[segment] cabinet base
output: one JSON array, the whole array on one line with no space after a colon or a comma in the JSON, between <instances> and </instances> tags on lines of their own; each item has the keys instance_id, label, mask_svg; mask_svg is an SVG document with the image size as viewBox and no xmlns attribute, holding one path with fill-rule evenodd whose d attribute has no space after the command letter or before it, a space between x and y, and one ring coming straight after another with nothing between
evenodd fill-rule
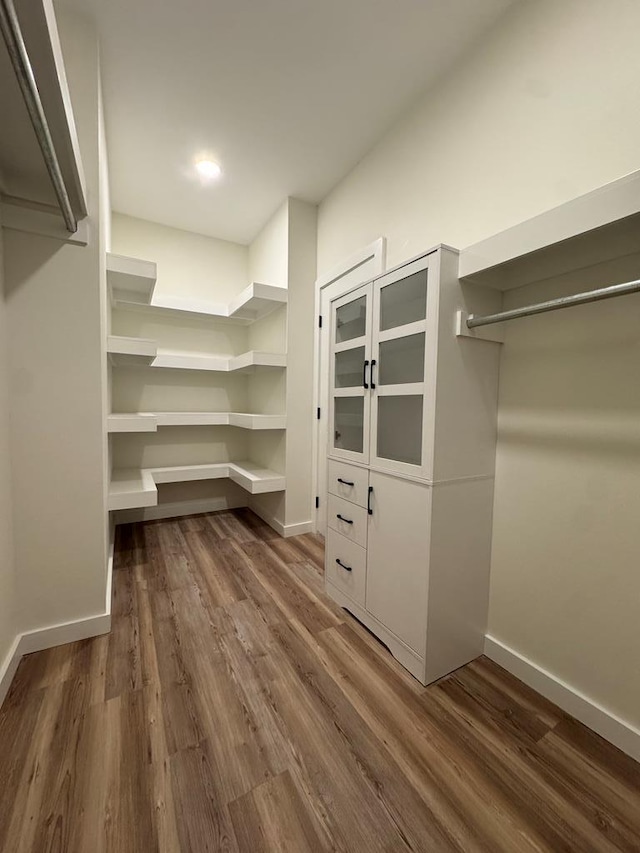
<instances>
[{"instance_id":1,"label":"cabinet base","mask_svg":"<svg viewBox=\"0 0 640 853\"><path fill-rule=\"evenodd\" d=\"M393 657L423 685L427 685L425 661L392 633L374 617L328 581L325 586L327 594L339 605L350 612L387 646Z\"/></svg>"}]
</instances>

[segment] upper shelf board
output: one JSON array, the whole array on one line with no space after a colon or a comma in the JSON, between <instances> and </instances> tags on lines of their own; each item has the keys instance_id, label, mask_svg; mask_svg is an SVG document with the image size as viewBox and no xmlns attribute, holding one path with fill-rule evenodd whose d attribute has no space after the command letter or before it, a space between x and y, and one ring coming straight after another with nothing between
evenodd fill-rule
<instances>
[{"instance_id":1,"label":"upper shelf board","mask_svg":"<svg viewBox=\"0 0 640 853\"><path fill-rule=\"evenodd\" d=\"M464 249L460 254L459 275L463 280L504 291L624 256L640 253L640 171L636 171Z\"/></svg>"},{"instance_id":2,"label":"upper shelf board","mask_svg":"<svg viewBox=\"0 0 640 853\"><path fill-rule=\"evenodd\" d=\"M150 305L157 277L157 268L155 263L111 253L107 253L106 267L107 271L107 277L113 300L146 305Z\"/></svg>"},{"instance_id":3,"label":"upper shelf board","mask_svg":"<svg viewBox=\"0 0 640 853\"><path fill-rule=\"evenodd\" d=\"M247 325L266 316L274 310L287 303L288 293L286 288L254 282L240 293L235 299L228 303L215 303L205 300L200 300L177 296L158 296L151 302L151 307L209 317L215 319L232 319Z\"/></svg>"},{"instance_id":4,"label":"upper shelf board","mask_svg":"<svg viewBox=\"0 0 640 853\"><path fill-rule=\"evenodd\" d=\"M151 366L153 367L224 372L250 372L258 368L286 368L286 355L279 353L269 353L257 351L251 351L237 356L215 355L166 351L159 351Z\"/></svg>"},{"instance_id":5,"label":"upper shelf board","mask_svg":"<svg viewBox=\"0 0 640 853\"><path fill-rule=\"evenodd\" d=\"M107 351L112 364L122 366L137 366L148 365L152 367L223 372L253 372L257 368L286 368L287 354L258 351L250 351L236 356L158 350L156 341L142 338L119 336L107 336Z\"/></svg>"},{"instance_id":6,"label":"upper shelf board","mask_svg":"<svg viewBox=\"0 0 640 853\"><path fill-rule=\"evenodd\" d=\"M153 340L140 338L119 336L108 336L107 341L107 352L112 363L116 365L130 365L151 364L157 354L157 343Z\"/></svg>"},{"instance_id":7,"label":"upper shelf board","mask_svg":"<svg viewBox=\"0 0 640 853\"><path fill-rule=\"evenodd\" d=\"M243 413L221 412L159 412L155 413L135 412L133 413L113 413L108 416L108 432L113 433L154 432L160 427L171 426L231 426L254 430L282 430L286 428L286 416Z\"/></svg>"}]
</instances>

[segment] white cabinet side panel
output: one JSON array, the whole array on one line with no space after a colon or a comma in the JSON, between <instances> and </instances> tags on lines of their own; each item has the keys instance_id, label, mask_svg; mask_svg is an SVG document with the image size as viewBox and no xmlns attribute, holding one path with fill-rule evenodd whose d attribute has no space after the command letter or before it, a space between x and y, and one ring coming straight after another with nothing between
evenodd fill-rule
<instances>
[{"instance_id":1,"label":"white cabinet side panel","mask_svg":"<svg viewBox=\"0 0 640 853\"><path fill-rule=\"evenodd\" d=\"M430 558L430 579L428 605L427 664L427 682L433 681L482 654L487 623L493 496L493 479L482 480L436 486L432 489L432 508Z\"/></svg>"},{"instance_id":2,"label":"white cabinet side panel","mask_svg":"<svg viewBox=\"0 0 640 853\"><path fill-rule=\"evenodd\" d=\"M435 423L433 480L438 481L470 476L493 475L495 467L496 429L499 364L501 349L499 344L455 336L455 312L460 309L481 314L501 309L501 294L469 285L460 286L457 279L458 255L442 249L440 263L441 275L438 332L437 372L434 411Z\"/></svg>"}]
</instances>

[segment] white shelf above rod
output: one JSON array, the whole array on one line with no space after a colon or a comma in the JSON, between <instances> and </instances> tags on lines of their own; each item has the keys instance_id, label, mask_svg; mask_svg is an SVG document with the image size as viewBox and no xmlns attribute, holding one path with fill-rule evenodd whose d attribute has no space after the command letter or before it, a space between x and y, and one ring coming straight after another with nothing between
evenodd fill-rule
<instances>
[{"instance_id":1,"label":"white shelf above rod","mask_svg":"<svg viewBox=\"0 0 640 853\"><path fill-rule=\"evenodd\" d=\"M608 299L631 294L640 291L640 279L634 281L613 285L590 291L558 298L535 304L483 316L478 316L461 311L457 312L456 325L456 332L458 336L469 336L469 332L482 327L511 320L517 319Z\"/></svg>"}]
</instances>

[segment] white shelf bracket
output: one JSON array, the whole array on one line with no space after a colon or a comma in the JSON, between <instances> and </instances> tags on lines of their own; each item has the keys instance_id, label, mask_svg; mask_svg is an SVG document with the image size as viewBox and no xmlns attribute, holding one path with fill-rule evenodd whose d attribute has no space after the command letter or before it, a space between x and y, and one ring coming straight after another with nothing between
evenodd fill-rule
<instances>
[{"instance_id":1,"label":"white shelf bracket","mask_svg":"<svg viewBox=\"0 0 640 853\"><path fill-rule=\"evenodd\" d=\"M458 310L455 314L455 335L458 337L463 337L495 343L504 344L504 329L486 328L469 329L467 326L467 320L469 316L469 312L462 310Z\"/></svg>"}]
</instances>

